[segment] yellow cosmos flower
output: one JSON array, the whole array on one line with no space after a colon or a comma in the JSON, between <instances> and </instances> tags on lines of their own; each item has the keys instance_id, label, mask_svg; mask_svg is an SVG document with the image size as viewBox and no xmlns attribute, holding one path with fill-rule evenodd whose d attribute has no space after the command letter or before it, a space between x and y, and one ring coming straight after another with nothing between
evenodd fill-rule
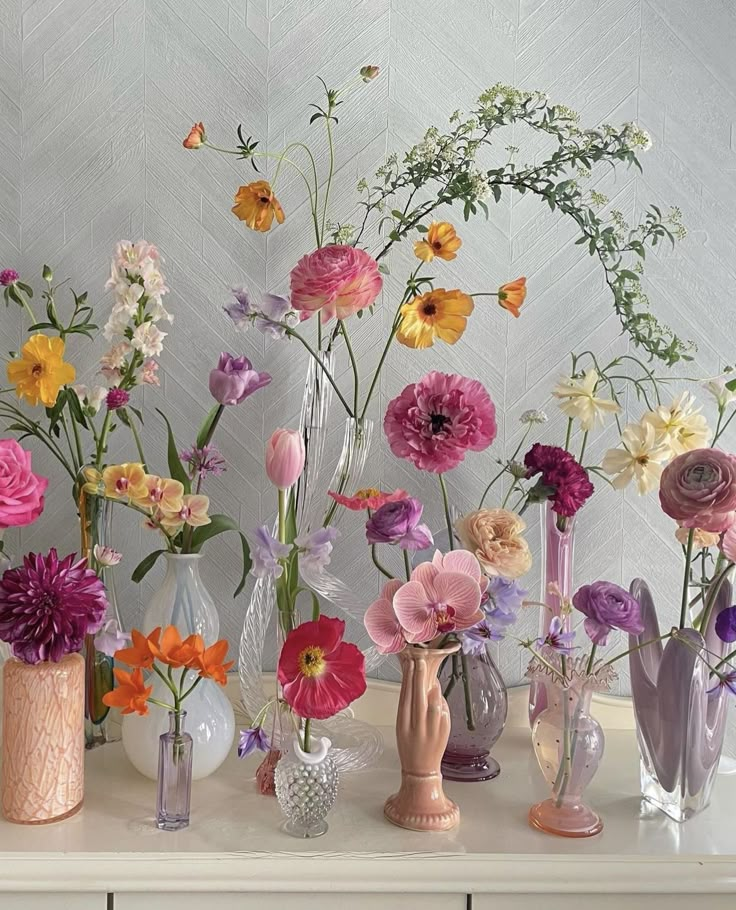
<instances>
[{"instance_id":1,"label":"yellow cosmos flower","mask_svg":"<svg viewBox=\"0 0 736 910\"><path fill-rule=\"evenodd\" d=\"M21 357L11 361L7 366L8 381L16 386L16 393L20 399L24 398L34 407L40 402L47 407L54 407L61 387L74 382L76 375L75 367L63 361L65 343L61 338L35 334L21 348Z\"/></svg>"},{"instance_id":2,"label":"yellow cosmos flower","mask_svg":"<svg viewBox=\"0 0 736 910\"><path fill-rule=\"evenodd\" d=\"M124 463L109 466L102 471L102 481L104 485L105 495L112 498L123 499L135 502L139 502L147 497L148 491L146 484L146 475L142 463Z\"/></svg>"},{"instance_id":3,"label":"yellow cosmos flower","mask_svg":"<svg viewBox=\"0 0 736 910\"><path fill-rule=\"evenodd\" d=\"M284 211L274 194L268 181L261 180L240 187L236 195L232 212L251 229L261 232L267 232L271 228L274 217L279 224L283 223L285 219Z\"/></svg>"},{"instance_id":4,"label":"yellow cosmos flower","mask_svg":"<svg viewBox=\"0 0 736 910\"><path fill-rule=\"evenodd\" d=\"M450 345L456 343L464 333L468 316L472 313L474 306L472 298L457 289L447 290L440 288L421 295L401 307L401 321L397 336L398 341L408 347L416 349L424 349L432 346L436 337Z\"/></svg>"},{"instance_id":5,"label":"yellow cosmos flower","mask_svg":"<svg viewBox=\"0 0 736 910\"><path fill-rule=\"evenodd\" d=\"M526 297L526 277L520 277L499 287L498 298L499 305L512 314L515 318L519 318L520 314L520 309Z\"/></svg>"},{"instance_id":6,"label":"yellow cosmos flower","mask_svg":"<svg viewBox=\"0 0 736 910\"><path fill-rule=\"evenodd\" d=\"M462 244L461 240L457 235L453 226L446 222L432 222L424 239L414 243L414 253L416 257L425 262L431 262L435 257L448 261L455 259L457 255L457 251Z\"/></svg>"}]
</instances>

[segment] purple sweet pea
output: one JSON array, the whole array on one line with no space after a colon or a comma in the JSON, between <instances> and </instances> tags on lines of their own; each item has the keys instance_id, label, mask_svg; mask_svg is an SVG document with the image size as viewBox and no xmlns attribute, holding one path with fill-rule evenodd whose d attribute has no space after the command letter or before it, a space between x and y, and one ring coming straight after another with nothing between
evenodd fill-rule
<instances>
[{"instance_id":1,"label":"purple sweet pea","mask_svg":"<svg viewBox=\"0 0 736 910\"><path fill-rule=\"evenodd\" d=\"M220 356L217 368L211 371L209 379L209 390L214 399L221 405L235 405L240 403L248 397L271 382L270 374L253 370L251 362L244 356L236 358L224 351Z\"/></svg>"},{"instance_id":2,"label":"purple sweet pea","mask_svg":"<svg viewBox=\"0 0 736 910\"><path fill-rule=\"evenodd\" d=\"M484 620L460 634L462 652L467 655L472 656L478 656L485 650L486 644L490 641L501 641L503 637L499 630L495 629L488 620Z\"/></svg>"},{"instance_id":3,"label":"purple sweet pea","mask_svg":"<svg viewBox=\"0 0 736 910\"><path fill-rule=\"evenodd\" d=\"M288 299L274 294L267 293L263 297L259 313L255 320L255 327L265 335L278 339L283 338L286 332L284 326L277 323L283 323L294 328L299 322L299 317L292 309Z\"/></svg>"},{"instance_id":4,"label":"purple sweet pea","mask_svg":"<svg viewBox=\"0 0 736 910\"><path fill-rule=\"evenodd\" d=\"M94 638L94 645L97 650L110 657L114 657L116 651L124 648L129 645L131 638L130 634L122 632L116 619L109 619L104 625Z\"/></svg>"},{"instance_id":5,"label":"purple sweet pea","mask_svg":"<svg viewBox=\"0 0 736 910\"><path fill-rule=\"evenodd\" d=\"M366 537L369 544L397 544L404 550L423 550L433 545L432 533L425 524L419 524L424 507L417 499L410 497L400 500L386 503L378 509L366 523Z\"/></svg>"},{"instance_id":6,"label":"purple sweet pea","mask_svg":"<svg viewBox=\"0 0 736 910\"><path fill-rule=\"evenodd\" d=\"M223 308L225 313L229 316L236 328L243 328L254 315L255 311L252 305L248 291L244 288L234 288L232 290L235 300Z\"/></svg>"},{"instance_id":7,"label":"purple sweet pea","mask_svg":"<svg viewBox=\"0 0 736 910\"><path fill-rule=\"evenodd\" d=\"M732 606L721 611L716 619L715 628L716 633L723 642L730 643L736 641L736 606Z\"/></svg>"},{"instance_id":8,"label":"purple sweet pea","mask_svg":"<svg viewBox=\"0 0 736 910\"><path fill-rule=\"evenodd\" d=\"M265 732L259 727L241 730L239 739L238 752L238 758L244 758L256 750L268 752L270 748L270 742Z\"/></svg>"},{"instance_id":9,"label":"purple sweet pea","mask_svg":"<svg viewBox=\"0 0 736 910\"><path fill-rule=\"evenodd\" d=\"M497 613L516 616L528 591L521 588L516 580L504 578L500 576L493 576L489 581L486 593L486 602L481 606L488 615Z\"/></svg>"},{"instance_id":10,"label":"purple sweet pea","mask_svg":"<svg viewBox=\"0 0 736 910\"><path fill-rule=\"evenodd\" d=\"M543 637L538 638L535 643L538 648L548 648L564 655L569 655L574 649L574 645L575 631L565 632L562 618L558 616L554 616L551 620L547 634Z\"/></svg>"},{"instance_id":11,"label":"purple sweet pea","mask_svg":"<svg viewBox=\"0 0 736 910\"><path fill-rule=\"evenodd\" d=\"M707 694L716 694L725 688L730 693L736 696L736 669L730 669L724 673L718 675L716 683L711 688L707 690Z\"/></svg>"},{"instance_id":12,"label":"purple sweet pea","mask_svg":"<svg viewBox=\"0 0 736 910\"><path fill-rule=\"evenodd\" d=\"M317 530L311 533L298 535L293 542L300 548L299 562L301 569L323 571L330 562L333 544L340 532L335 528L329 526Z\"/></svg>"},{"instance_id":13,"label":"purple sweet pea","mask_svg":"<svg viewBox=\"0 0 736 910\"><path fill-rule=\"evenodd\" d=\"M279 559L285 559L291 553L291 546L287 544L282 544L269 533L267 528L264 524L254 531L254 538L251 542L251 552L252 564L251 573L257 578L269 577L278 578L283 574L283 566L279 563Z\"/></svg>"},{"instance_id":14,"label":"purple sweet pea","mask_svg":"<svg viewBox=\"0 0 736 910\"><path fill-rule=\"evenodd\" d=\"M592 642L597 645L605 646L609 632L616 629L632 634L639 634L644 631L639 602L625 590L616 584L605 581L597 581L590 585L582 586L575 594L572 599L574 607L587 617L584 623L586 633Z\"/></svg>"}]
</instances>

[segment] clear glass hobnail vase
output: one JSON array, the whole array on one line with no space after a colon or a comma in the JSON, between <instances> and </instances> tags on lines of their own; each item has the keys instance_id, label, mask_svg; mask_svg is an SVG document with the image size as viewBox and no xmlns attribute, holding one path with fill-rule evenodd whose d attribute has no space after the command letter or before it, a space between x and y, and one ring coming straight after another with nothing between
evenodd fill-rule
<instances>
[{"instance_id":1,"label":"clear glass hobnail vase","mask_svg":"<svg viewBox=\"0 0 736 910\"><path fill-rule=\"evenodd\" d=\"M103 696L114 688L113 658L96 649L94 643L94 636L88 635L85 639L84 649L85 665L85 742L87 748L94 748L106 743L120 740L120 718L111 724L111 709L102 702ZM123 628L119 609L115 581L115 569L111 567L100 567L94 557L94 546L114 548L113 537L114 504L110 501L99 497L82 495L79 503L81 540L81 551L87 558L89 567L96 567L99 576L105 584L108 606L106 621L115 620L119 629Z\"/></svg>"},{"instance_id":2,"label":"clear glass hobnail vase","mask_svg":"<svg viewBox=\"0 0 736 910\"><path fill-rule=\"evenodd\" d=\"M640 756L641 789L643 798L677 822L683 822L703 811L709 805L718 770L725 735L729 693L724 687L716 688L706 661L712 666L716 666L730 648L716 634L715 627L718 615L732 604L732 585L727 581L720 586L704 634L692 628L682 629L665 643L653 640L660 636L660 627L650 589L642 579L636 579L631 586L631 594L640 602L643 633L629 636L629 647L634 648L647 641L654 642L629 654L630 677Z\"/></svg>"},{"instance_id":3,"label":"clear glass hobnail vase","mask_svg":"<svg viewBox=\"0 0 736 910\"><path fill-rule=\"evenodd\" d=\"M552 509L551 503L547 501L544 505L544 512L540 523L542 532L540 557L541 573L541 584L540 601L547 604L548 609L540 610L539 637L545 636L552 616L561 616L562 599L570 599L574 593L573 584L574 548L576 521L575 517L564 519L566 525L562 530L558 524L558 516ZM536 719L549 703L547 690L548 682L544 680L533 680L530 685L529 702L529 721L532 728ZM565 633L572 630L572 614L566 614L563 620ZM550 585L557 585L563 598L549 591Z\"/></svg>"},{"instance_id":4,"label":"clear glass hobnail vase","mask_svg":"<svg viewBox=\"0 0 736 910\"><path fill-rule=\"evenodd\" d=\"M547 684L548 705L537 717L532 732L533 747L540 768L552 791L551 797L532 806L529 811L529 821L532 826L545 833L577 838L593 836L602 830L603 823L599 815L584 802L584 792L597 771L604 752L605 738L601 726L589 712L593 692L600 688L593 682L577 681L569 686Z\"/></svg>"},{"instance_id":5,"label":"clear glass hobnail vase","mask_svg":"<svg viewBox=\"0 0 736 910\"><path fill-rule=\"evenodd\" d=\"M461 782L477 782L494 779L500 772L500 765L489 753L503 732L508 712L507 690L502 677L488 649L484 647L478 654L464 656L464 668L459 654L453 655L445 660L440 673L440 683L450 710L451 722L450 736L442 759L441 770L444 778ZM456 677L463 668L467 673L467 698L464 680Z\"/></svg>"},{"instance_id":6,"label":"clear glass hobnail vase","mask_svg":"<svg viewBox=\"0 0 736 910\"><path fill-rule=\"evenodd\" d=\"M174 712L168 713L169 729L159 737L157 790L156 825L160 830L175 831L187 827L190 821L191 790L193 759L193 738L184 729L187 711Z\"/></svg>"},{"instance_id":7,"label":"clear glass hobnail vase","mask_svg":"<svg viewBox=\"0 0 736 910\"><path fill-rule=\"evenodd\" d=\"M325 834L328 829L326 817L336 802L339 776L337 766L330 753L331 743L327 737L313 738L311 752L305 752L300 746L298 738L294 737L288 750L281 758L276 767L275 774L276 798L287 820L281 825L284 832L298 838L314 838Z\"/></svg>"}]
</instances>

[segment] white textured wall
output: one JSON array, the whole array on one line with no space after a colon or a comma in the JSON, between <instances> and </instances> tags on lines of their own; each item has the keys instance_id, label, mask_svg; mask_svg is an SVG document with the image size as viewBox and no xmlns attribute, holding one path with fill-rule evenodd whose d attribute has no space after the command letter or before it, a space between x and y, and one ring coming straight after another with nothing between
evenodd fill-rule
<instances>
[{"instance_id":1,"label":"white textured wall","mask_svg":"<svg viewBox=\"0 0 736 910\"><path fill-rule=\"evenodd\" d=\"M271 389L228 413L219 440L231 468L209 491L219 508L237 513L245 530L274 514L273 497L260 467L263 442L274 427L297 422L304 362L293 346L265 342L259 334L235 337L221 311L229 285L246 284L255 292L285 289L289 269L310 244L308 213L297 182L286 177L278 192L288 215L287 224L265 237L248 231L228 213L234 189L253 173L245 163L180 147L192 121L203 119L213 141L229 144L238 121L266 146L310 137L323 164L327 150L319 126L307 127L307 103L318 96L317 74L339 86L364 62L380 64L382 76L341 109L334 219L351 217L357 179L374 171L389 149L401 150L497 80L541 90L579 110L586 125L637 119L654 136L654 149L644 157L645 174L602 174L599 186L625 214L652 201L680 206L691 234L677 249L649 262L648 289L656 314L699 343L698 370L712 373L734 358L733 300L736 287L736 56L736 10L729 0L642 0L231 0L0 0L0 267L17 266L28 277L47 260L78 289L88 288L103 323L108 302L102 290L113 241L144 236L162 249L176 320L165 350L161 392L146 392L149 417L145 435L151 462L163 466L164 444L151 405L165 405L184 444L209 403L205 376L222 349L241 350L275 376ZM462 343L421 352L394 349L373 409L375 418L406 381L432 368L459 371L484 380L499 407L500 435L492 455L512 452L518 438L518 414L527 407L549 407L546 440L560 442L564 426L548 395L570 349L592 348L602 356L626 350L599 270L571 241L571 228L531 198L502 199L488 222L458 227L465 242L457 261L439 266L448 285L478 290L526 273L530 289L522 320L514 321L492 304L480 304ZM662 601L676 602L677 547L654 501L602 490L581 516L578 551L579 582L602 576L625 583L638 572L654 579ZM246 601L230 598L238 577L236 541L223 538L211 550L205 578L219 599L224 631L236 642ZM76 546L67 484L52 486L44 518L11 547ZM394 258L381 309L353 333L363 370L373 361L412 255L407 243ZM438 499L425 478L388 456L379 432L376 482L422 492L432 526L442 523ZM370 592L378 585L362 543L362 527L347 520L336 566L355 586ZM453 493L469 505L488 479L489 457L473 455L448 479ZM126 618L134 624L151 589L121 584ZM0 349L17 348L20 335L16 311L0 315ZM141 532L126 515L124 545L128 567L142 552ZM501 653L508 679L519 681L526 659L508 642ZM81 381L92 382L95 359L77 359ZM594 453L615 442L610 429L590 442ZM334 454L343 431L337 419L330 438Z\"/></svg>"}]
</instances>

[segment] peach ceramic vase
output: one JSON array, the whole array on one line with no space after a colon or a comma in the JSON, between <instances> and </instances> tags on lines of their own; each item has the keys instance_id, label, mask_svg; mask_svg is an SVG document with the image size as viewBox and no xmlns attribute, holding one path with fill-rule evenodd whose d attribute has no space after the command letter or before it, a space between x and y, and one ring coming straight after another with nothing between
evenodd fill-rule
<instances>
[{"instance_id":1,"label":"peach ceramic vase","mask_svg":"<svg viewBox=\"0 0 736 910\"><path fill-rule=\"evenodd\" d=\"M42 824L61 820L75 814L82 806L84 782L84 660L79 653L66 655L59 663L44 662L33 665L11 658L3 666L2 807L6 820L20 824Z\"/></svg>"},{"instance_id":2,"label":"peach ceramic vase","mask_svg":"<svg viewBox=\"0 0 736 910\"><path fill-rule=\"evenodd\" d=\"M402 671L402 679L396 727L397 744L401 766L401 785L399 791L386 801L383 814L393 824L410 830L423 831L447 831L457 826L460 818L459 807L444 794L440 764L448 742L451 722L449 708L443 696L437 674L444 660L459 650L459 643L443 649L427 649L409 645L399 655Z\"/></svg>"}]
</instances>

